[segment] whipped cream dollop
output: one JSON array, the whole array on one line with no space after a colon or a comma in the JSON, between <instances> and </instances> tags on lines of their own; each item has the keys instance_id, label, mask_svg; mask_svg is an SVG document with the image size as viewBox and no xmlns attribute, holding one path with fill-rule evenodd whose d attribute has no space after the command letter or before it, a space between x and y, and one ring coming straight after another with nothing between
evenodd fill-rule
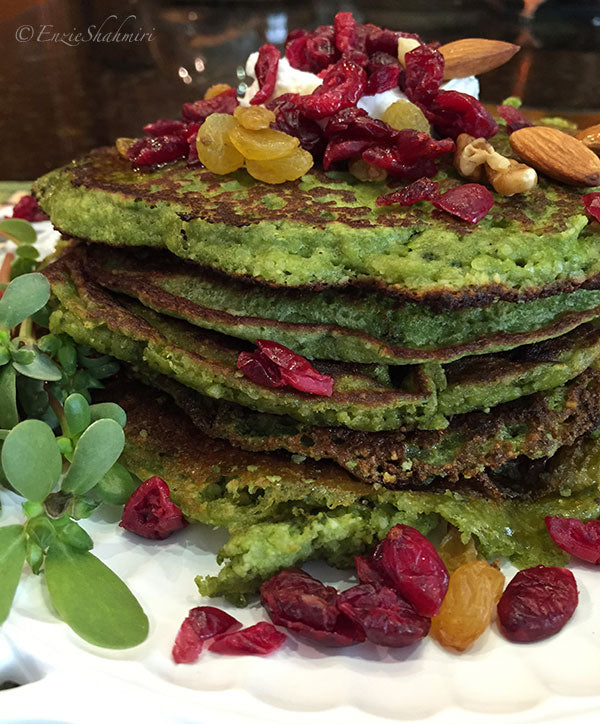
<instances>
[{"instance_id":1,"label":"whipped cream dollop","mask_svg":"<svg viewBox=\"0 0 600 724\"><path fill-rule=\"evenodd\" d=\"M276 98L286 93L297 93L303 95L309 95L324 81L315 74L293 68L285 57L281 57L278 66L275 88L272 98ZM398 89L394 88L371 96L364 96L358 101L357 106L363 109L373 118L381 119L384 112L391 104L399 100L408 100L407 96ZM479 82L476 76L452 79L441 85L441 90L455 90L479 98ZM256 78L255 67L258 57L258 52L254 52L248 58L246 65L246 73L254 82L249 86L240 102L241 106L248 106L259 88Z\"/></svg>"}]
</instances>

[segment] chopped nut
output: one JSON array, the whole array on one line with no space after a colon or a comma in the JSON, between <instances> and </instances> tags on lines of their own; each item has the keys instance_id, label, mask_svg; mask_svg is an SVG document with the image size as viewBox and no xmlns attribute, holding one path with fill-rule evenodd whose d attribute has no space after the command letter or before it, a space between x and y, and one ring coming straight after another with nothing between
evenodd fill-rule
<instances>
[{"instance_id":1,"label":"chopped nut","mask_svg":"<svg viewBox=\"0 0 600 724\"><path fill-rule=\"evenodd\" d=\"M373 164L366 162L361 159L354 159L349 162L349 170L355 177L361 181L381 182L387 178L387 174L386 170Z\"/></svg>"},{"instance_id":2,"label":"chopped nut","mask_svg":"<svg viewBox=\"0 0 600 724\"><path fill-rule=\"evenodd\" d=\"M532 168L515 160L509 159L509 167L497 170L492 168L487 164L486 167L487 178L497 192L505 196L511 196L517 193L522 193L533 189L537 184L538 179L536 171Z\"/></svg>"},{"instance_id":3,"label":"chopped nut","mask_svg":"<svg viewBox=\"0 0 600 724\"><path fill-rule=\"evenodd\" d=\"M406 38L400 37L398 40L398 60L403 67L405 64L404 60L404 56L409 52L413 50L421 45L421 43L415 39L410 38Z\"/></svg>"},{"instance_id":4,"label":"chopped nut","mask_svg":"<svg viewBox=\"0 0 600 724\"><path fill-rule=\"evenodd\" d=\"M485 164L494 170L500 170L508 168L509 160L494 150L492 146L483 138L475 138L467 134L460 134L456 141L456 148L454 156L454 165L461 175L473 181L480 181L485 179Z\"/></svg>"},{"instance_id":5,"label":"chopped nut","mask_svg":"<svg viewBox=\"0 0 600 724\"><path fill-rule=\"evenodd\" d=\"M600 154L600 123L587 128L580 131L576 136L577 139L582 141L586 146L596 153Z\"/></svg>"}]
</instances>

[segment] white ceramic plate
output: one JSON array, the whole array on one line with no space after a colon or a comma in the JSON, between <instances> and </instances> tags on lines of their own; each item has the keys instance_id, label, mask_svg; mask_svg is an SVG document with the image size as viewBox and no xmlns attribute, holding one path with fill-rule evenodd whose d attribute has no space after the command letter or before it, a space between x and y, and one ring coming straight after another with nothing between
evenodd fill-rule
<instances>
[{"instance_id":1,"label":"white ceramic plate","mask_svg":"<svg viewBox=\"0 0 600 724\"><path fill-rule=\"evenodd\" d=\"M169 656L178 627L190 608L200 603L193 579L197 573L216 573L215 553L226 536L201 525L191 526L163 542L146 542L117 527L118 511L107 511L83 522L96 543L94 552L127 581L149 615L152 630L146 643L125 653L100 650L78 639L53 613L40 577L25 573L9 618L0 632L0 680L12 679L29 685L0 693L0 722L65 722L79 724L133 721L148 724L176 723L237 724L256 722L339 724L372 724L390 721L436 724L533 724L540 722L597 723L600 708L600 571L590 566L573 566L580 587L580 604L572 620L558 636L541 643L526 645L509 644L492 628L465 654L453 656L430 639L417 646L393 651L362 644L349 649L326 652L289 640L278 652L266 658L221 656L205 652L195 665L175 665ZM3 508L0 525L20 521L19 498L0 490ZM225 608L247 625L266 618L258 605L244 609ZM351 579L318 564L308 570L330 583L350 584ZM37 225L45 240L51 229L48 222Z\"/></svg>"}]
</instances>

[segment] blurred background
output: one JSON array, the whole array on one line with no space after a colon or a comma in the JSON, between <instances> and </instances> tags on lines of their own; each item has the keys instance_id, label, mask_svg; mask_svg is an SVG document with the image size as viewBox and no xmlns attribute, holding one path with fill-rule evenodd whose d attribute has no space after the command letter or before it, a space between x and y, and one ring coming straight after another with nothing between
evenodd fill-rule
<instances>
[{"instance_id":1,"label":"blurred background","mask_svg":"<svg viewBox=\"0 0 600 724\"><path fill-rule=\"evenodd\" d=\"M352 10L359 22L369 22L393 29L419 33L425 40L446 42L463 37L488 37L519 43L523 48L510 63L481 77L482 101L496 104L509 95L520 95L527 108L540 110L543 115L565 115L585 126L600 121L600 0L358 0L354 2L332 2L325 0L215 2L202 3L173 0L126 1L2 0L0 7L0 45L4 53L0 70L0 179L32 179L94 146L113 143L116 137L139 137L143 124L157 118L179 117L181 103L201 98L208 85L220 82L241 86L245 80L243 69L247 56L265 42L282 43L289 29L329 24L338 10ZM129 35L129 40L118 39L118 33Z\"/></svg>"}]
</instances>

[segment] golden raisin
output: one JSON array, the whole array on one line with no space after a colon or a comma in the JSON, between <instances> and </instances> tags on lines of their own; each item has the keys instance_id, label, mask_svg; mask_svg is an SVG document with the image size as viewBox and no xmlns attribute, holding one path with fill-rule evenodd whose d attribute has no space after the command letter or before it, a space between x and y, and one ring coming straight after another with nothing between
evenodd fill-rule
<instances>
[{"instance_id":1,"label":"golden raisin","mask_svg":"<svg viewBox=\"0 0 600 724\"><path fill-rule=\"evenodd\" d=\"M289 156L299 145L299 139L280 131L268 128L254 131L249 130L236 123L230 130L228 136L230 141L243 156L247 159L259 161L268 161Z\"/></svg>"},{"instance_id":2,"label":"golden raisin","mask_svg":"<svg viewBox=\"0 0 600 724\"><path fill-rule=\"evenodd\" d=\"M386 170L374 164L369 163L359 158L359 159L350 160L348 166L350 173L361 181L379 182L383 181L387 178L387 174Z\"/></svg>"},{"instance_id":3,"label":"golden raisin","mask_svg":"<svg viewBox=\"0 0 600 724\"><path fill-rule=\"evenodd\" d=\"M276 184L297 179L306 173L313 166L313 159L310 153L303 149L299 148L290 155L283 158L263 161L247 160L246 165L247 170L255 179L272 184Z\"/></svg>"},{"instance_id":4,"label":"golden raisin","mask_svg":"<svg viewBox=\"0 0 600 724\"><path fill-rule=\"evenodd\" d=\"M121 156L127 158L127 151L131 145L135 142L136 139L121 137L116 140L115 145L118 152Z\"/></svg>"},{"instance_id":5,"label":"golden raisin","mask_svg":"<svg viewBox=\"0 0 600 724\"><path fill-rule=\"evenodd\" d=\"M473 538L469 537L468 542L464 543L460 532L455 526L449 526L448 531L438 547L438 553L446 566L447 570L451 573L465 563L473 561L479 557L475 545Z\"/></svg>"},{"instance_id":6,"label":"golden raisin","mask_svg":"<svg viewBox=\"0 0 600 724\"><path fill-rule=\"evenodd\" d=\"M442 646L460 651L467 649L488 627L495 613L497 603L503 593L505 577L498 569L484 561L472 561L462 565L450 575L449 586L438 615L432 618L430 633Z\"/></svg>"},{"instance_id":7,"label":"golden raisin","mask_svg":"<svg viewBox=\"0 0 600 724\"><path fill-rule=\"evenodd\" d=\"M234 116L241 126L249 130L259 130L269 128L270 124L275 121L276 116L273 112L262 106L251 106L247 107L239 106L234 109Z\"/></svg>"},{"instance_id":8,"label":"golden raisin","mask_svg":"<svg viewBox=\"0 0 600 724\"><path fill-rule=\"evenodd\" d=\"M218 83L220 84L215 84L209 87L206 91L204 95L204 99L208 100L232 88L229 85L224 83Z\"/></svg>"},{"instance_id":9,"label":"golden raisin","mask_svg":"<svg viewBox=\"0 0 600 724\"><path fill-rule=\"evenodd\" d=\"M382 120L393 128L398 130L407 129L412 129L430 134L431 129L428 121L424 114L419 107L407 100L400 100L391 104L384 112L382 116Z\"/></svg>"},{"instance_id":10,"label":"golden raisin","mask_svg":"<svg viewBox=\"0 0 600 724\"><path fill-rule=\"evenodd\" d=\"M229 133L231 128L238 125L232 115L226 114L210 114L198 131L196 143L199 159L209 171L218 174L225 174L230 173L242 167L244 163L244 157L229 141Z\"/></svg>"}]
</instances>

